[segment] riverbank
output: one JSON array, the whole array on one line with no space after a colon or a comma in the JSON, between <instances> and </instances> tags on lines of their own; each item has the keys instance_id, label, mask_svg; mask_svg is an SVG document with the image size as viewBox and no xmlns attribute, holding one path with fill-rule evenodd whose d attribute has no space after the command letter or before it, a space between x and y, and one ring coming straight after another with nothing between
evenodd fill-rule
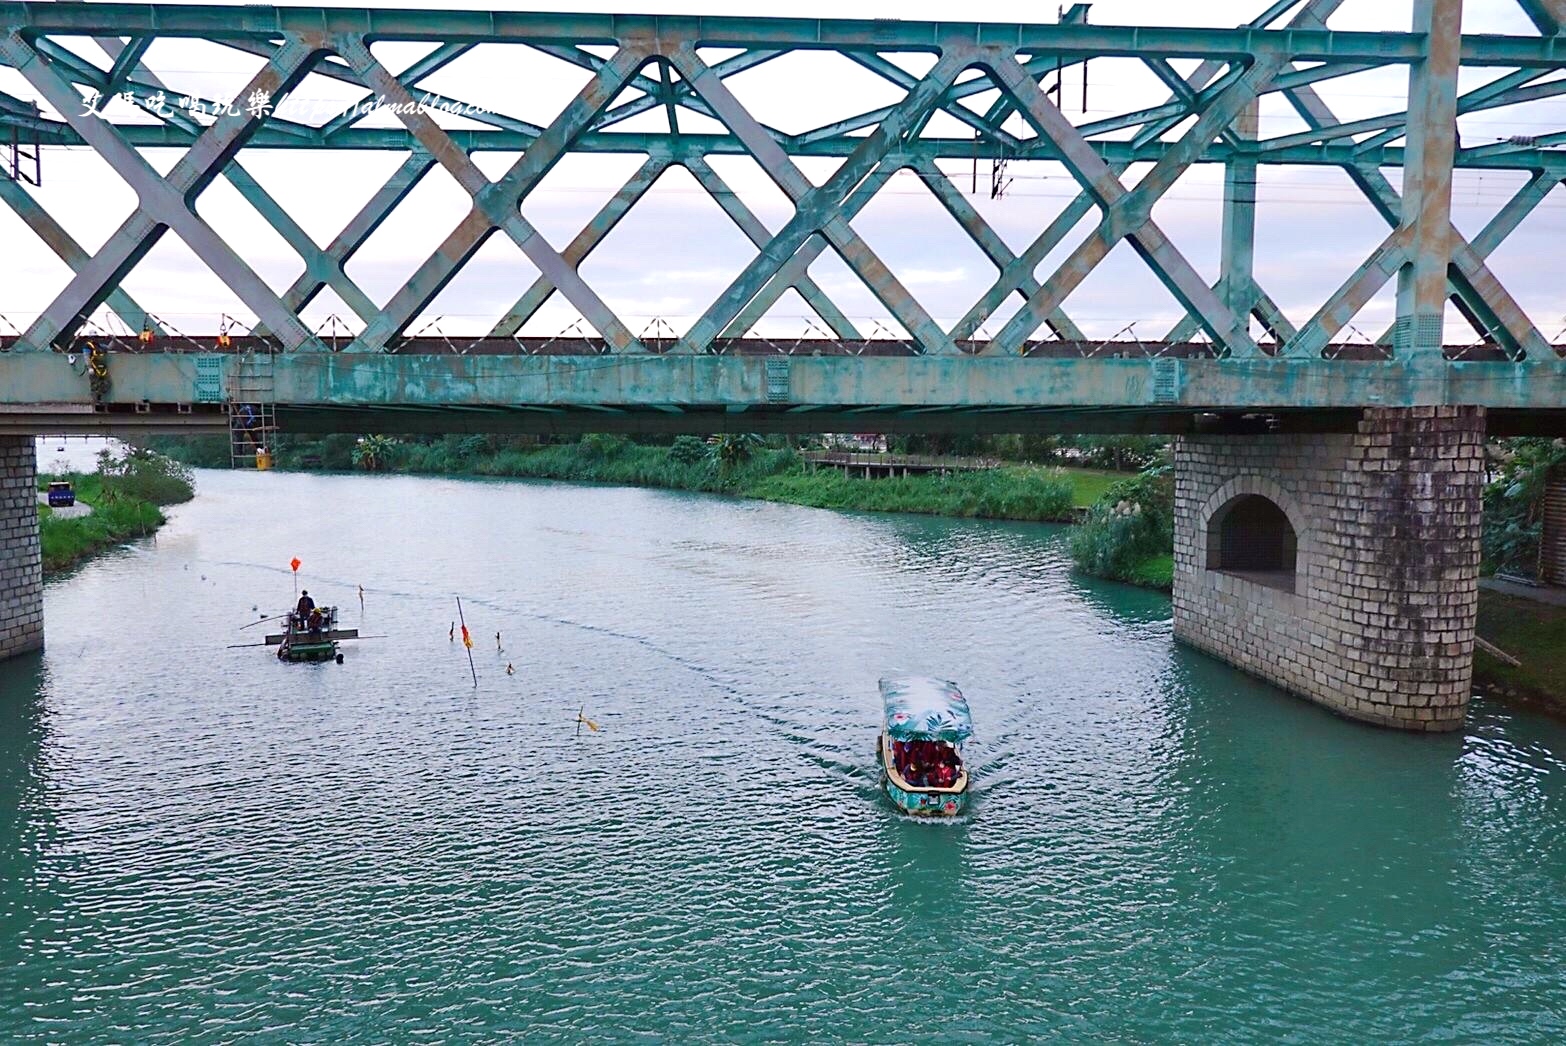
<instances>
[{"instance_id":1,"label":"riverbank","mask_svg":"<svg viewBox=\"0 0 1566 1046\"><path fill-rule=\"evenodd\" d=\"M91 514L66 517L40 504L40 540L45 578L70 569L108 549L154 533L167 521L160 507L190 500L195 492L187 469L161 456L132 451L119 458L108 458L99 472L40 475L39 489L46 489L49 480L70 480L78 502L93 507Z\"/></svg>"},{"instance_id":2,"label":"riverbank","mask_svg":"<svg viewBox=\"0 0 1566 1046\"><path fill-rule=\"evenodd\" d=\"M834 469L809 465L790 449L748 448L725 463L722 444L709 448L678 443L670 447L638 445L610 437L526 450L502 451L464 463L471 474L612 483L723 494L844 511L887 512L1041 522L1070 522L1114 480L1111 473L1030 466L1007 466L990 470L863 480ZM452 471L440 448L411 446L390 471L448 474Z\"/></svg>"},{"instance_id":3,"label":"riverbank","mask_svg":"<svg viewBox=\"0 0 1566 1046\"><path fill-rule=\"evenodd\" d=\"M1474 685L1480 692L1510 700L1520 700L1546 707L1556 714L1566 714L1566 679L1561 670L1566 663L1566 607L1556 606L1482 587L1478 615L1478 635L1522 663L1516 667L1479 648L1474 656Z\"/></svg>"},{"instance_id":4,"label":"riverbank","mask_svg":"<svg viewBox=\"0 0 1566 1046\"><path fill-rule=\"evenodd\" d=\"M495 446L483 436L450 437L431 443L406 443L373 436L342 446L337 437L280 442L274 461L279 470L337 470L351 468L406 474L546 479L674 489L759 499L844 511L890 512L1037 522L1072 523L1125 473L1013 463L995 469L868 480L851 477L833 468L810 465L793 449L774 448L743 436L728 436L713 444L691 437L678 437L672 445L644 445L613 435L589 435L578 442L537 446ZM227 449L213 441L168 438L155 441L157 449L191 465L220 467L227 464Z\"/></svg>"},{"instance_id":5,"label":"riverbank","mask_svg":"<svg viewBox=\"0 0 1566 1046\"><path fill-rule=\"evenodd\" d=\"M90 515L70 517L55 514L46 506L40 506L40 538L45 577L68 570L103 550L155 532L167 520L160 509L149 502L129 497L104 501L100 477L92 474L72 474L65 477L71 480L79 502L93 506L94 511Z\"/></svg>"}]
</instances>

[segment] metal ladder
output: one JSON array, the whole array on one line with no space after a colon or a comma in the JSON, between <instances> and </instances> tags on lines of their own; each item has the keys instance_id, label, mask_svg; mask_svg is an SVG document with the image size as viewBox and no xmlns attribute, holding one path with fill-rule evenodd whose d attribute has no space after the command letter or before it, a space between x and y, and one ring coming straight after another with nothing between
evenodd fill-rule
<instances>
[{"instance_id":1,"label":"metal ladder","mask_svg":"<svg viewBox=\"0 0 1566 1046\"><path fill-rule=\"evenodd\" d=\"M239 357L230 379L228 393L232 468L256 468L258 450L271 450L277 428L275 408L274 357L270 352L248 352Z\"/></svg>"}]
</instances>

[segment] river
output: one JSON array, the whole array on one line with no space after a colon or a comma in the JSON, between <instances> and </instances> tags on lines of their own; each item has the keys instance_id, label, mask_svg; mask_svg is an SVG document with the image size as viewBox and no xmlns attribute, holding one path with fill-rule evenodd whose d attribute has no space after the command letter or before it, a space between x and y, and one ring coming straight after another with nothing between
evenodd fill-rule
<instances>
[{"instance_id":1,"label":"river","mask_svg":"<svg viewBox=\"0 0 1566 1046\"><path fill-rule=\"evenodd\" d=\"M1173 643L1167 598L1070 574L1060 527L829 512L677 493L563 484L201 471L197 496L155 537L99 559L47 586L48 652L0 665L0 1038L9 1041L876 1041L1562 1041L1566 1023L1566 725L1480 700L1463 735L1411 737L1344 722ZM892 668L958 679L976 711L972 812L946 824L896 816L875 790L876 675ZM291 603L293 556L304 588L375 638L347 645L344 665L280 665L244 625ZM459 593L474 637L478 686L450 629Z\"/></svg>"}]
</instances>

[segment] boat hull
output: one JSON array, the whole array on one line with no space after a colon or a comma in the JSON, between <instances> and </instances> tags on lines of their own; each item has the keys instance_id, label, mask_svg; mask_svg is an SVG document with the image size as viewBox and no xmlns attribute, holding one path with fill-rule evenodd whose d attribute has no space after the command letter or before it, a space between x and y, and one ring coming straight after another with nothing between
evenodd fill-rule
<instances>
[{"instance_id":1,"label":"boat hull","mask_svg":"<svg viewBox=\"0 0 1566 1046\"><path fill-rule=\"evenodd\" d=\"M280 648L278 655L279 659L290 663L331 661L339 658L336 642L326 643L300 643L288 644Z\"/></svg>"},{"instance_id":2,"label":"boat hull","mask_svg":"<svg viewBox=\"0 0 1566 1046\"><path fill-rule=\"evenodd\" d=\"M883 791L894 805L902 812L911 816L932 817L955 817L966 808L968 798L966 790L959 792L906 790L891 781L889 776L883 772L882 779Z\"/></svg>"}]
</instances>

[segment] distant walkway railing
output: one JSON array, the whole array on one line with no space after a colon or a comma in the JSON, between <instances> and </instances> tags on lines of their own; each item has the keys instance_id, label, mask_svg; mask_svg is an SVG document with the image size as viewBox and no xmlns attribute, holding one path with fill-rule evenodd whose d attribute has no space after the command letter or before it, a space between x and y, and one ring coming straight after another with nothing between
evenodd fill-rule
<instances>
[{"instance_id":1,"label":"distant walkway railing","mask_svg":"<svg viewBox=\"0 0 1566 1046\"><path fill-rule=\"evenodd\" d=\"M927 455L901 455L866 452L823 451L802 454L805 461L815 466L836 468L852 474L858 473L867 478L902 476L935 472L941 473L991 470L1002 466L998 459Z\"/></svg>"}]
</instances>

